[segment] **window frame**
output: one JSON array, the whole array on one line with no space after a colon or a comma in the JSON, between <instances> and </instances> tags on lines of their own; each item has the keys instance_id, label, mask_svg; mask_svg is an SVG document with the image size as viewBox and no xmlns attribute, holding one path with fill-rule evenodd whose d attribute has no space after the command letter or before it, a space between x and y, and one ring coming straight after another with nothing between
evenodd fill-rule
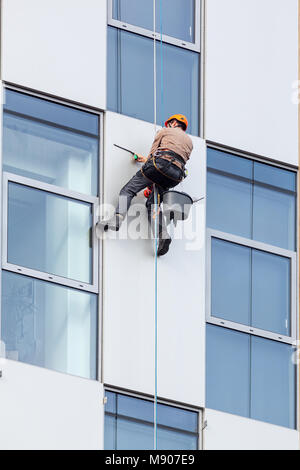
<instances>
[{"instance_id":1,"label":"window frame","mask_svg":"<svg viewBox=\"0 0 300 470\"><path fill-rule=\"evenodd\" d=\"M201 53L201 18L203 6L202 0L195 0L195 43L187 42L177 38L162 34L151 31L142 27L132 25L113 18L113 0L108 0L107 19L108 25L144 36L171 44L187 49L200 53Z\"/></svg>"},{"instance_id":2,"label":"window frame","mask_svg":"<svg viewBox=\"0 0 300 470\"><path fill-rule=\"evenodd\" d=\"M97 212L98 198L71 191L60 187L29 178L6 172L3 172L3 188L2 201L3 205L2 230L2 245L3 249L2 254L2 268L6 270L47 281L93 293L99 293L98 278L98 245L94 228L97 221ZM81 202L85 202L91 205L92 209L92 221L93 225L92 230L92 282L91 284L74 280L50 273L45 272L10 263L8 261L8 188L10 182L19 184L25 187L44 191L58 196L62 196L66 198Z\"/></svg>"},{"instance_id":3,"label":"window frame","mask_svg":"<svg viewBox=\"0 0 300 470\"><path fill-rule=\"evenodd\" d=\"M271 245L213 229L207 228L206 235L206 260L207 266L206 273L207 277L206 282L206 322L208 323L261 337L292 345L295 344L297 336L297 307L296 303L297 283L297 253ZM290 312L291 336L287 336L234 322L219 318L213 316L211 312L211 297L212 293L211 284L211 261L212 251L211 242L212 238L218 239L272 254L282 256L290 259L290 277L291 281L290 292Z\"/></svg>"},{"instance_id":4,"label":"window frame","mask_svg":"<svg viewBox=\"0 0 300 470\"><path fill-rule=\"evenodd\" d=\"M98 135L92 137L96 137L98 141L98 163L97 168L98 188L98 192L97 196L91 196L80 193L75 193L80 196L79 200L84 201L86 197L94 200L94 206L93 223L97 222L99 218L99 207L104 201L104 112L95 107L82 104L53 95L48 94L43 92L16 85L7 81L3 81L0 90L2 101L4 104L5 96L5 90L11 90L67 107L86 112L96 115L98 119ZM103 241L96 238L95 225L93 227L93 237L94 247L97 252L97 264L94 263L93 269L97 269L93 287L89 284L87 288L81 287L84 283L73 281L68 282L67 278L59 278L55 276L50 280L46 274L45 280L42 273L37 272L38 276L32 276L43 281L52 282L67 287L74 287L78 290L98 294L97 323L97 334L96 355L95 359L96 365L96 381L100 380L102 372L102 320L102 301L100 296L102 293L103 275L102 271L103 247ZM3 221L3 214L4 208L3 199L3 176L5 172L3 170L3 146L1 146L0 153L1 172L0 187L0 220ZM6 270L20 274L25 275L25 268L21 267L22 271L15 271L13 264L10 268L6 268L2 265L0 271L0 295L2 295L2 271ZM3 262L3 233L4 225L0 231L1 244L0 242L0 256L1 262ZM2 306L0 301L0 342L1 340ZM3 120L4 108L0 114L1 130L3 126ZM37 187L38 180L33 180L33 187ZM64 188L58 187L59 192L64 191ZM68 194L67 198L71 191L65 189Z\"/></svg>"},{"instance_id":5,"label":"window frame","mask_svg":"<svg viewBox=\"0 0 300 470\"><path fill-rule=\"evenodd\" d=\"M203 440L202 436L204 427L203 419L204 419L203 409L190 407L184 404L166 400L158 399L157 402L159 404L166 405L175 408L179 408L182 410L197 413L198 416L197 423L198 432L196 433L165 425L161 425L157 424L157 427L160 428L165 429L176 432L181 432L187 435L192 435L197 437L197 450L201 450L203 446ZM150 402L154 404L154 399L148 396L141 395L134 392L130 392L108 386L105 386L104 395L104 404L106 404L107 397L106 396L106 392L114 393L118 395L122 395L141 400ZM106 415L112 417L117 418L118 416L123 419L128 419L129 421L143 424L154 427L154 423L145 420L141 420L136 418L130 417L116 413L110 412L106 412L104 407L104 421Z\"/></svg>"}]
</instances>

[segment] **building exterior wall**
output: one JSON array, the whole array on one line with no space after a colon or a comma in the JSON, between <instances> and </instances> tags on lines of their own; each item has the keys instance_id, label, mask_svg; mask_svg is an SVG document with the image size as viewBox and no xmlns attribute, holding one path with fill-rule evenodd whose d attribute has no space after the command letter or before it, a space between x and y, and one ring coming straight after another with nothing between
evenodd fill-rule
<instances>
[{"instance_id":1,"label":"building exterior wall","mask_svg":"<svg viewBox=\"0 0 300 470\"><path fill-rule=\"evenodd\" d=\"M2 378L0 380L1 389L0 393L1 397L0 412L2 424L0 434L0 450L62 450L66 449L97 450L103 448L103 386L99 382L86 380L9 360L1 361Z\"/></svg>"},{"instance_id":2,"label":"building exterior wall","mask_svg":"<svg viewBox=\"0 0 300 470\"><path fill-rule=\"evenodd\" d=\"M298 6L297 1L282 2L281 0L248 1L231 0L224 2L217 0L208 0L206 8L206 72L205 117L206 139L227 146L297 166L298 162L298 128L297 107L292 100L298 72L297 57L297 12ZM283 24L290 25L282 35Z\"/></svg>"},{"instance_id":3,"label":"building exterior wall","mask_svg":"<svg viewBox=\"0 0 300 470\"><path fill-rule=\"evenodd\" d=\"M195 206L197 227L193 227L187 223L178 222L177 228L178 238L184 228L185 234L183 239L173 240L173 255L159 261L158 316L158 328L159 396L171 400L203 407L204 401L205 354L205 303L204 298L205 258L205 205L202 201ZM108 240L104 241L103 277L104 281L104 324L103 328L104 338L104 382L113 385L147 394L153 393L154 379L154 262L153 246L149 240ZM149 150L149 143L153 138L153 125L107 111L105 129L105 166L104 201L116 205L118 191L136 171L136 165L128 163L128 158L125 152L114 147L114 143L146 155ZM190 175L182 185L182 190L190 194L196 199L202 197L205 193L206 150L204 140L193 136L194 157L188 166ZM142 225L147 231L147 218L143 195L139 197L137 202L141 205L143 214ZM127 227L123 226L120 232L121 237L126 238ZM198 374L192 373L197 368Z\"/></svg>"},{"instance_id":4,"label":"building exterior wall","mask_svg":"<svg viewBox=\"0 0 300 470\"><path fill-rule=\"evenodd\" d=\"M115 238L111 235L100 242L99 363L99 381L90 381L7 360L1 367L4 376L0 381L0 417L3 432L0 436L0 448L68 448L103 449L104 418L103 407L103 386L151 397L154 392L154 266L153 246L149 240L125 240L125 226ZM189 166L189 176L179 188L197 199L206 195L206 149L210 142L298 168L298 109L292 102L293 86L298 74L297 0L205 0L204 88L204 139L192 136L194 150ZM106 103L106 55L107 5L105 0L2 0L1 80L20 87L105 112L101 153L100 202L116 205L118 191L137 170L123 151L113 146L117 144L147 155L154 135L153 124L108 111ZM160 399L203 410L208 425L200 436L200 442L204 449L299 449L299 432L205 408L205 287L206 267L205 222L206 204L204 199L194 206L196 229L190 220L177 226L174 238L184 227L185 237L172 242L170 255L159 260L158 319L158 394ZM147 224L144 206L142 210L142 231ZM144 205L144 197L139 195L136 201ZM17 412L12 412L17 402Z\"/></svg>"},{"instance_id":5,"label":"building exterior wall","mask_svg":"<svg viewBox=\"0 0 300 470\"><path fill-rule=\"evenodd\" d=\"M250 419L243 418L213 410L206 409L207 428L204 432L205 448L207 450L294 450L298 449L299 441L299 435L297 431L292 430L268 424Z\"/></svg>"},{"instance_id":6,"label":"building exterior wall","mask_svg":"<svg viewBox=\"0 0 300 470\"><path fill-rule=\"evenodd\" d=\"M107 10L105 1L89 0L85 2L78 0L51 1L25 0L15 0L9 1L3 0L2 5L2 80L45 93L101 109L105 109L106 105L106 26Z\"/></svg>"}]
</instances>

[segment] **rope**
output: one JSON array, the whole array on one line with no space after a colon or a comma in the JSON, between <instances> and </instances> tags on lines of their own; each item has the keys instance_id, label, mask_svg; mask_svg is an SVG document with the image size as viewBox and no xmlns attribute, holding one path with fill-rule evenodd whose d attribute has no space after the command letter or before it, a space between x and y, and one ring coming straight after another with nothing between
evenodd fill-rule
<instances>
[{"instance_id":1,"label":"rope","mask_svg":"<svg viewBox=\"0 0 300 470\"><path fill-rule=\"evenodd\" d=\"M155 318L154 316L155 324L154 335L155 363L155 369L154 404L154 450L157 450L158 439L157 430L157 418L158 378L158 258L157 254L158 248L158 219L159 215L158 213L159 209L158 200L158 190L156 185L153 186L154 194L155 216Z\"/></svg>"},{"instance_id":2,"label":"rope","mask_svg":"<svg viewBox=\"0 0 300 470\"><path fill-rule=\"evenodd\" d=\"M153 52L154 56L154 66L153 70L154 74L154 121L154 128L156 134L157 122L157 100L156 95L157 91L156 80L156 0L153 0L153 24L154 44Z\"/></svg>"},{"instance_id":3,"label":"rope","mask_svg":"<svg viewBox=\"0 0 300 470\"><path fill-rule=\"evenodd\" d=\"M157 221L158 207L157 188L155 184L153 186L154 195L155 217L155 227L154 231L155 243L155 255L154 278L155 278L154 285L155 290L154 313L154 348L155 352L154 357L154 367L155 371L154 384L154 450L157 450L157 445L158 441L157 434L157 406L158 376L158 320L158 255L157 257L158 245ZM154 43L154 129L156 134L157 122L157 105L156 94L157 90L156 83L156 0L153 0L153 21Z\"/></svg>"},{"instance_id":4,"label":"rope","mask_svg":"<svg viewBox=\"0 0 300 470\"><path fill-rule=\"evenodd\" d=\"M161 123L162 121L161 126L164 127L164 94L163 87L164 83L163 66L163 43L162 39L163 31L163 24L162 17L163 19L162 8L162 0L160 0L160 33L161 39L160 39L161 59Z\"/></svg>"},{"instance_id":5,"label":"rope","mask_svg":"<svg viewBox=\"0 0 300 470\"><path fill-rule=\"evenodd\" d=\"M157 254L158 248L158 240L159 236L158 231L158 225L160 205L158 189L156 183L153 186L154 195L155 227L154 233L155 243L155 264L154 271L155 281L154 283L155 287L154 330L154 346L155 352L154 356L155 364L154 395L154 450L157 450L158 446L157 419L158 397L158 258ZM156 134L157 124L157 92L156 77L157 73L156 54L156 0L153 0L153 22L154 44L154 128ZM162 33L163 29L162 16L162 0L160 0L160 32L161 62L161 110L162 128L164 125L164 111L163 78L163 50Z\"/></svg>"}]
</instances>

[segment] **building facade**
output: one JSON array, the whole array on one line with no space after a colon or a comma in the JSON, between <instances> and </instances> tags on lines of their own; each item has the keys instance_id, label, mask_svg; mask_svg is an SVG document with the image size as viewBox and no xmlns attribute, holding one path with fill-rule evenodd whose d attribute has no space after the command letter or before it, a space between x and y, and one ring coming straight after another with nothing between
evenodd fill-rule
<instances>
[{"instance_id":1,"label":"building facade","mask_svg":"<svg viewBox=\"0 0 300 470\"><path fill-rule=\"evenodd\" d=\"M190 450L245 449L299 449L299 374L298 367L299 305L298 257L299 75L298 0L32 0L1 0L1 70L3 109L1 116L1 211L2 229L0 397L0 449L153 449L157 429L157 448ZM108 216L116 205L119 190L140 167L119 146L147 156L156 132L169 116L176 113L186 114L194 148L188 166L188 177L177 187L195 200L188 220L171 227L173 241L168 254L155 262L153 240L149 239L144 194L138 194L119 233L100 236L95 227L99 217Z\"/></svg>"}]
</instances>

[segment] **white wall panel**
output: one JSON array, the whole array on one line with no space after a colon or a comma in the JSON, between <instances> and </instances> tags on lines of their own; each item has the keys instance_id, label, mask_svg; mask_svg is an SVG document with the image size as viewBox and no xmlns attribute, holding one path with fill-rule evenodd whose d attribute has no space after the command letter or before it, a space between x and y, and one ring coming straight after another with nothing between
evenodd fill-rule
<instances>
[{"instance_id":1,"label":"white wall panel","mask_svg":"<svg viewBox=\"0 0 300 470\"><path fill-rule=\"evenodd\" d=\"M106 23L107 19L106 0L2 0L2 79L20 85L85 104L105 109L106 105Z\"/></svg>"},{"instance_id":2,"label":"white wall panel","mask_svg":"<svg viewBox=\"0 0 300 470\"><path fill-rule=\"evenodd\" d=\"M203 201L194 206L195 218L190 217L188 221L178 223L175 236L178 237L183 227L188 232L183 239L174 240L167 255L158 259L158 396L200 406L204 404L204 376L205 358L204 329L205 321L204 298L205 258L205 205ZM114 234L109 231L109 239L104 240L104 382L113 385L150 394L154 394L154 254L151 240L126 240L127 229L123 224L118 236L125 237L121 240L113 239ZM154 135L154 125L110 112L106 114L105 135L105 166L104 175L105 202L116 205L119 190L140 167L130 161L129 155L113 146L114 143L126 147L144 155L148 155ZM185 190L194 197L199 197L205 194L206 148L203 140L193 136L194 150L189 165L189 176L180 189ZM137 196L134 202L141 204L143 216L142 229L147 229L147 221L144 194ZM193 218L195 237L189 244L186 237L193 236Z\"/></svg>"},{"instance_id":3,"label":"white wall panel","mask_svg":"<svg viewBox=\"0 0 300 470\"><path fill-rule=\"evenodd\" d=\"M292 102L293 92L293 84L298 78L298 49L297 0L207 0L206 29L206 121L206 139L291 164L298 165L297 145L298 139L297 131L298 119L297 105Z\"/></svg>"},{"instance_id":4,"label":"white wall panel","mask_svg":"<svg viewBox=\"0 0 300 470\"><path fill-rule=\"evenodd\" d=\"M206 408L205 413L205 418L207 421L207 427L204 432L204 449L207 450L299 450L299 432L294 430L269 424L262 422L212 410Z\"/></svg>"},{"instance_id":5,"label":"white wall panel","mask_svg":"<svg viewBox=\"0 0 300 470\"><path fill-rule=\"evenodd\" d=\"M103 449L103 388L100 383L83 379L12 361L1 359L0 368L3 372L3 376L0 380L0 450L6 450L84 450Z\"/></svg>"}]
</instances>

